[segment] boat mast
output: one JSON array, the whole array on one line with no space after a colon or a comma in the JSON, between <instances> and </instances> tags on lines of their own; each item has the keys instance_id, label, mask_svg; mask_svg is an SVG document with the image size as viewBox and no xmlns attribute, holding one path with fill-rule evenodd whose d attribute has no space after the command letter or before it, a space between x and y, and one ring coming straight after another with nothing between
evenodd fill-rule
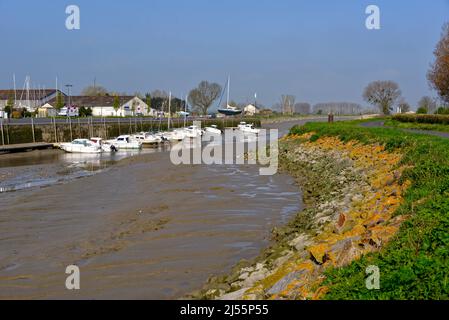
<instances>
[{"instance_id":1,"label":"boat mast","mask_svg":"<svg viewBox=\"0 0 449 320\"><path fill-rule=\"evenodd\" d=\"M168 119L168 130L170 130L170 126L171 114L171 92L169 92L169 96L168 109L168 114L169 112Z\"/></svg>"},{"instance_id":2,"label":"boat mast","mask_svg":"<svg viewBox=\"0 0 449 320\"><path fill-rule=\"evenodd\" d=\"M230 76L228 76L227 92L227 103L226 108L230 107L229 106L230 92Z\"/></svg>"},{"instance_id":3,"label":"boat mast","mask_svg":"<svg viewBox=\"0 0 449 320\"><path fill-rule=\"evenodd\" d=\"M15 72L13 75L14 94L14 102L13 107L14 109L16 104L17 98L16 83Z\"/></svg>"},{"instance_id":4,"label":"boat mast","mask_svg":"<svg viewBox=\"0 0 449 320\"><path fill-rule=\"evenodd\" d=\"M188 98L186 94L185 99L185 107L184 122L184 129L186 126L187 110L187 100Z\"/></svg>"}]
</instances>

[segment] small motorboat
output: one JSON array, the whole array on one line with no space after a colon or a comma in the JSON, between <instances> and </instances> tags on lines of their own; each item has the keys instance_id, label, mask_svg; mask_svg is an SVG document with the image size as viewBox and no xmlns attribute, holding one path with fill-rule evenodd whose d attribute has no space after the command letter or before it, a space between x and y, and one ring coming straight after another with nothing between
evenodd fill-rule
<instances>
[{"instance_id":1,"label":"small motorboat","mask_svg":"<svg viewBox=\"0 0 449 320\"><path fill-rule=\"evenodd\" d=\"M255 124L247 124L246 122L242 122L238 125L238 128L242 133L247 134L253 134L257 135L260 133L260 129L255 128L254 125Z\"/></svg>"},{"instance_id":2,"label":"small motorboat","mask_svg":"<svg viewBox=\"0 0 449 320\"><path fill-rule=\"evenodd\" d=\"M102 138L95 137L90 139L90 141L94 144L100 147L103 152L118 152L119 150L120 149L116 146L108 142L105 142Z\"/></svg>"},{"instance_id":3,"label":"small motorboat","mask_svg":"<svg viewBox=\"0 0 449 320\"><path fill-rule=\"evenodd\" d=\"M60 146L61 149L69 153L91 153L89 154L97 153L101 153L102 151L101 147L98 145L87 139L76 139L69 143L62 143Z\"/></svg>"},{"instance_id":4,"label":"small motorboat","mask_svg":"<svg viewBox=\"0 0 449 320\"><path fill-rule=\"evenodd\" d=\"M163 138L160 136L155 134L142 132L143 133L137 134L136 134L131 137L133 141L136 141L141 142L143 147L153 147L163 142Z\"/></svg>"},{"instance_id":5,"label":"small motorboat","mask_svg":"<svg viewBox=\"0 0 449 320\"><path fill-rule=\"evenodd\" d=\"M184 130L186 129L175 129L175 130L162 133L162 137L166 140L172 142L176 142L184 140L184 139L187 135L187 132Z\"/></svg>"},{"instance_id":6,"label":"small motorboat","mask_svg":"<svg viewBox=\"0 0 449 320\"><path fill-rule=\"evenodd\" d=\"M185 137L195 139L193 138L198 138L202 136L203 134L203 130L197 126L193 125L184 129L185 133Z\"/></svg>"},{"instance_id":7,"label":"small motorboat","mask_svg":"<svg viewBox=\"0 0 449 320\"><path fill-rule=\"evenodd\" d=\"M212 125L210 126L205 128L205 132L211 134L217 135L221 135L222 133L223 132L219 129L218 129L217 125Z\"/></svg>"},{"instance_id":8,"label":"small motorboat","mask_svg":"<svg viewBox=\"0 0 449 320\"><path fill-rule=\"evenodd\" d=\"M135 149L137 150L142 148L142 142L138 141L132 139L130 135L123 135L121 136L120 136L115 139L106 141L107 143L112 145L116 147L121 150Z\"/></svg>"}]
</instances>

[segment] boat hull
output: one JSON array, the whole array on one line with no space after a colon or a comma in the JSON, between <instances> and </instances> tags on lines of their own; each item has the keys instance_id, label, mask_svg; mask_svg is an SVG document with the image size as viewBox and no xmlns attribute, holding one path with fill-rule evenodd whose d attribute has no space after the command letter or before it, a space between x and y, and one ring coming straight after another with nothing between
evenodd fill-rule
<instances>
[{"instance_id":1,"label":"boat hull","mask_svg":"<svg viewBox=\"0 0 449 320\"><path fill-rule=\"evenodd\" d=\"M242 114L243 111L241 110L222 109L219 109L218 112L227 116L233 116Z\"/></svg>"}]
</instances>

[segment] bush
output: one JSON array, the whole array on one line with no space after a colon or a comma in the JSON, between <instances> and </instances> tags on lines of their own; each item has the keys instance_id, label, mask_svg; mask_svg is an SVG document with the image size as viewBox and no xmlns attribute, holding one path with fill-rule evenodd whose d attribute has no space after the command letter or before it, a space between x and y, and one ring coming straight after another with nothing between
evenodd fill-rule
<instances>
[{"instance_id":1,"label":"bush","mask_svg":"<svg viewBox=\"0 0 449 320\"><path fill-rule=\"evenodd\" d=\"M15 119L19 119L22 118L22 112L20 111L13 111L11 115L11 118Z\"/></svg>"},{"instance_id":2,"label":"bush","mask_svg":"<svg viewBox=\"0 0 449 320\"><path fill-rule=\"evenodd\" d=\"M449 114L449 108L441 107L436 111L436 114L440 114L447 115Z\"/></svg>"},{"instance_id":3,"label":"bush","mask_svg":"<svg viewBox=\"0 0 449 320\"><path fill-rule=\"evenodd\" d=\"M427 108L423 107L420 107L419 109L418 107L417 114L427 114L428 112Z\"/></svg>"},{"instance_id":4,"label":"bush","mask_svg":"<svg viewBox=\"0 0 449 320\"><path fill-rule=\"evenodd\" d=\"M401 122L421 123L434 124L442 124L449 125L449 115L444 114L430 115L425 114L415 115L404 115L400 114L402 115L395 115L392 119Z\"/></svg>"}]
</instances>

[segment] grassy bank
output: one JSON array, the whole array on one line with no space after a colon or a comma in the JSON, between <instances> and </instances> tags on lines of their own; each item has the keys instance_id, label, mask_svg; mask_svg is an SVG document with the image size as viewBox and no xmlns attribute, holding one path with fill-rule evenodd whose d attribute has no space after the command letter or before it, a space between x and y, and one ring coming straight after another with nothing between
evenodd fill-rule
<instances>
[{"instance_id":1,"label":"grassy bank","mask_svg":"<svg viewBox=\"0 0 449 320\"><path fill-rule=\"evenodd\" d=\"M411 183L404 197L404 202L394 214L398 216L409 216L408 220L403 224L399 232L391 242L379 252L366 255L345 268L328 270L325 284L330 289L325 298L332 299L449 299L449 150L449 141L441 138L401 132L394 129L361 129L353 123L340 123L333 126L310 124L301 129L297 127L294 131L315 131L318 136L337 136L346 141L355 140L365 143L380 143L390 150L400 150L403 155L401 165L408 167L404 172L401 179L408 179ZM381 272L381 289L372 291L366 289L364 281L366 266L375 265L379 267Z\"/></svg>"},{"instance_id":2,"label":"grassy bank","mask_svg":"<svg viewBox=\"0 0 449 320\"><path fill-rule=\"evenodd\" d=\"M402 132L398 129L362 128L357 121L331 124L313 123L292 129L289 137L281 143L281 168L295 177L304 194L305 210L297 214L288 225L273 230L272 245L261 253L254 261L240 263L230 274L212 278L202 290L194 294L193 298L256 299L449 299L449 162L449 141L441 138ZM372 265L378 266L381 274L380 290L367 290L365 282L366 268Z\"/></svg>"}]
</instances>

